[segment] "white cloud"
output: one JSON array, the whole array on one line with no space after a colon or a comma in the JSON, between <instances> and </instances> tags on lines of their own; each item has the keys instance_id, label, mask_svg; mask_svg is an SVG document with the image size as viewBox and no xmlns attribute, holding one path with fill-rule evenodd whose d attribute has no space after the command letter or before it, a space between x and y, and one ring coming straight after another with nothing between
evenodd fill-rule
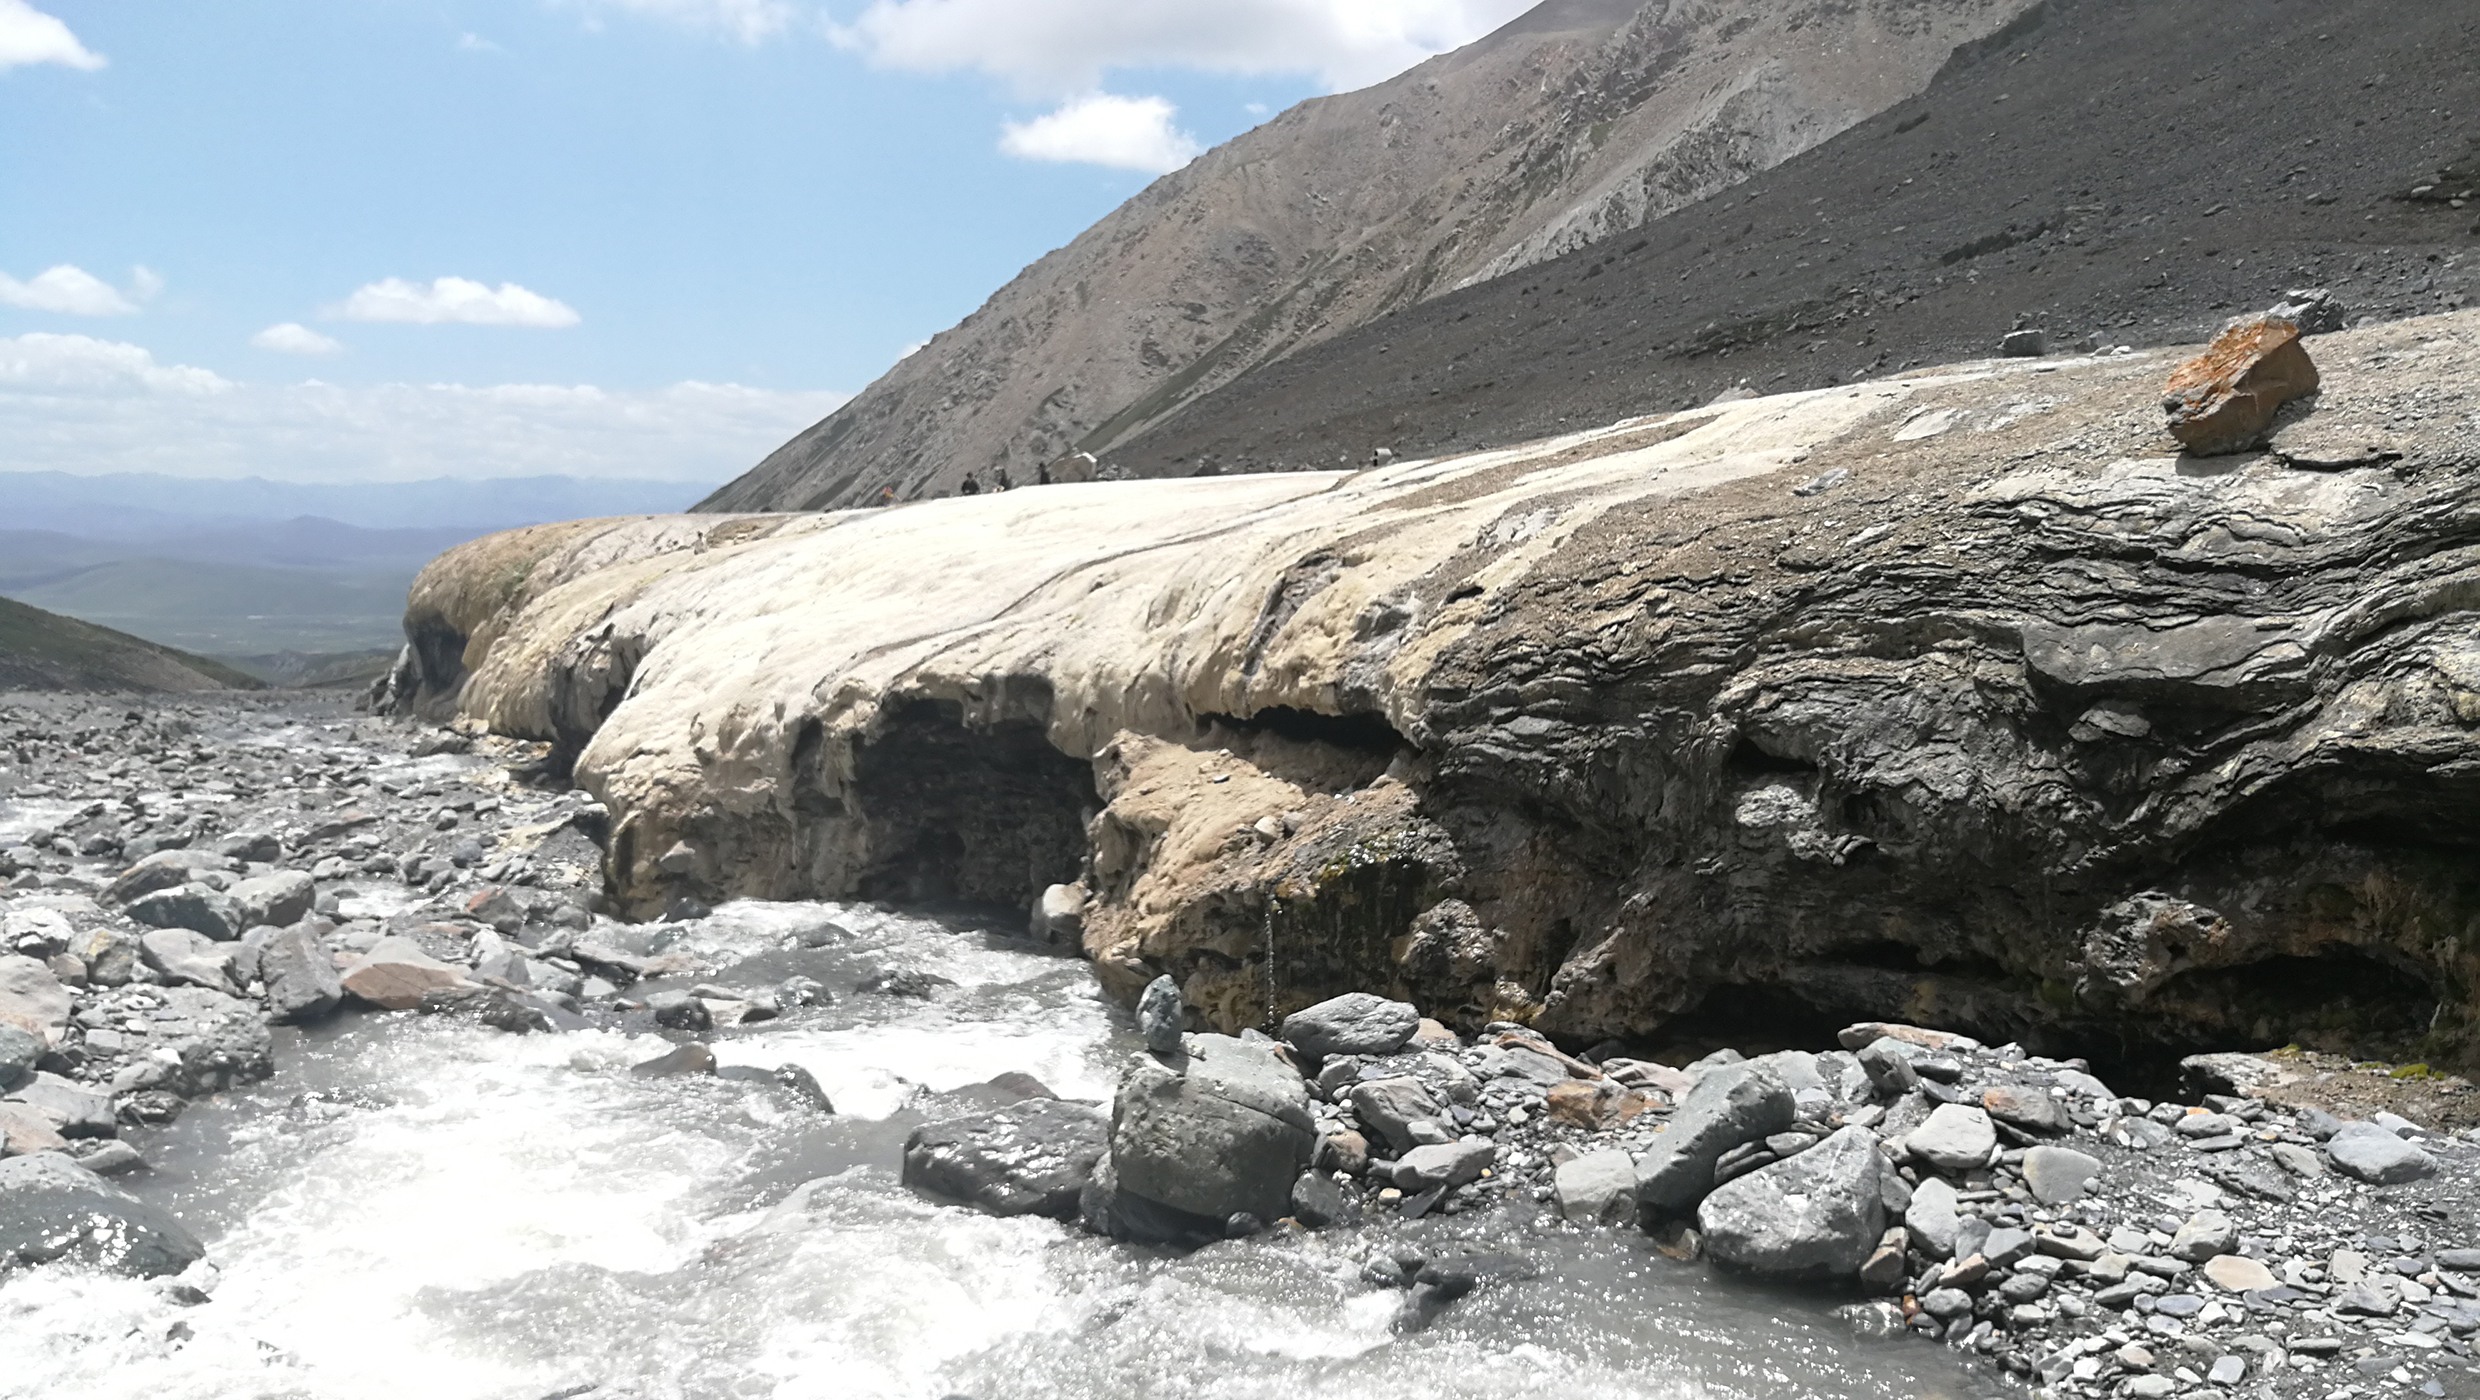
<instances>
[{"instance_id":1,"label":"white cloud","mask_svg":"<svg viewBox=\"0 0 2480 1400\"><path fill-rule=\"evenodd\" d=\"M719 33L753 45L785 31L794 24L798 11L786 0L568 0L592 13L616 11L669 22L704 32Z\"/></svg>"},{"instance_id":2,"label":"white cloud","mask_svg":"<svg viewBox=\"0 0 2480 1400\"><path fill-rule=\"evenodd\" d=\"M507 51L500 45L471 31L461 33L457 42L457 47L460 51L499 54L503 54Z\"/></svg>"},{"instance_id":3,"label":"white cloud","mask_svg":"<svg viewBox=\"0 0 2480 1400\"><path fill-rule=\"evenodd\" d=\"M440 277L427 285L398 278L383 279L358 289L332 313L346 320L416 324L462 324L564 329L580 323L579 313L565 304L510 282L495 288L461 277Z\"/></svg>"},{"instance_id":4,"label":"white cloud","mask_svg":"<svg viewBox=\"0 0 2480 1400\"><path fill-rule=\"evenodd\" d=\"M81 316L135 315L140 304L162 291L163 279L143 267L134 270L131 286L126 293L74 265L60 264L24 281L0 273L0 305L26 310Z\"/></svg>"},{"instance_id":5,"label":"white cloud","mask_svg":"<svg viewBox=\"0 0 2480 1400\"><path fill-rule=\"evenodd\" d=\"M148 471L195 477L263 476L304 480L385 480L561 474L720 483L834 410L850 396L831 392L782 392L692 381L640 392L584 385L330 384L237 383L201 368L162 365L143 347L76 336L33 334L0 339L0 470Z\"/></svg>"},{"instance_id":6,"label":"white cloud","mask_svg":"<svg viewBox=\"0 0 2480 1400\"><path fill-rule=\"evenodd\" d=\"M236 387L231 382L205 369L158 365L150 351L136 345L71 334L32 333L11 338L0 336L0 401L17 392L122 395L137 394L189 396L222 394Z\"/></svg>"},{"instance_id":7,"label":"white cloud","mask_svg":"<svg viewBox=\"0 0 2480 1400\"><path fill-rule=\"evenodd\" d=\"M12 67L54 63L88 72L105 67L106 59L85 48L61 20L37 10L26 0L0 0L0 73Z\"/></svg>"},{"instance_id":8,"label":"white cloud","mask_svg":"<svg viewBox=\"0 0 2480 1400\"><path fill-rule=\"evenodd\" d=\"M279 353L314 356L331 355L344 350L341 342L293 321L269 326L251 337L249 343L254 347Z\"/></svg>"},{"instance_id":9,"label":"white cloud","mask_svg":"<svg viewBox=\"0 0 2480 1400\"><path fill-rule=\"evenodd\" d=\"M829 37L886 68L928 72L971 70L1002 78L1028 91L1061 94L1092 90L1113 69L1178 68L1233 74L1308 73L1334 91L1381 81L1434 54L1467 44L1532 8L1536 0L873 0L851 25L829 24Z\"/></svg>"},{"instance_id":10,"label":"white cloud","mask_svg":"<svg viewBox=\"0 0 2480 1400\"><path fill-rule=\"evenodd\" d=\"M1194 138L1172 126L1177 108L1161 97L1132 98L1096 93L1070 100L1051 112L1025 123L1005 123L1000 146L1005 153L1025 159L1094 164L1158 174L1176 170L1193 159L1202 149Z\"/></svg>"}]
</instances>

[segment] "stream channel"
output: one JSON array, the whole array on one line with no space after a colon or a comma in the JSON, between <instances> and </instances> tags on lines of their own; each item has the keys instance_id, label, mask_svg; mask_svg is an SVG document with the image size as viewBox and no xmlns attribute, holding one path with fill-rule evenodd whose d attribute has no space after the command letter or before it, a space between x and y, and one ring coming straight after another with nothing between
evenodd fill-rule
<instances>
[{"instance_id":1,"label":"stream channel","mask_svg":"<svg viewBox=\"0 0 2480 1400\"><path fill-rule=\"evenodd\" d=\"M829 1116L775 1086L725 1078L639 1078L628 1069L672 1048L659 1038L599 1031L514 1036L450 1016L349 1014L307 1032L279 1029L274 1079L195 1106L169 1128L130 1135L154 1166L124 1183L178 1213L209 1245L219 1273L210 1300L184 1306L159 1285L41 1268L0 1281L0 1397L160 1400L542 1400L546 1397L872 1400L1397 1397L1712 1397L1716 1400L1986 1396L1998 1387L1933 1346L1856 1339L1825 1299L1741 1286L1664 1258L1635 1233L1474 1216L1321 1234L1274 1233L1181 1255L1116 1245L1044 1218L1001 1219L916 1196L897 1181L903 1140L945 1091L1023 1070L1065 1096L1104 1104L1136 1037L1080 963L975 927L859 906L737 903L679 931L726 985L769 986L801 973L833 989L835 1002L713 1037L722 1064L806 1067L839 1109ZM1537 1264L1540 1277L1476 1292L1420 1332L1398 1333L1403 1294L1361 1281L1362 1262L1397 1241L1514 1250ZM850 993L857 979L894 964L954 981L929 1001Z\"/></svg>"}]
</instances>

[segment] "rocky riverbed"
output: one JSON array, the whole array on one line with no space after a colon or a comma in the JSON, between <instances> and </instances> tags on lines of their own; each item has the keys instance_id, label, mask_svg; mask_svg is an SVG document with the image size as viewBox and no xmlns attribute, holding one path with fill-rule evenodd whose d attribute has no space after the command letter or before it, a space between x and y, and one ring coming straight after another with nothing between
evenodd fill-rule
<instances>
[{"instance_id":1,"label":"rocky riverbed","mask_svg":"<svg viewBox=\"0 0 2480 1400\"><path fill-rule=\"evenodd\" d=\"M1188 1031L1207 1019L1162 982L1131 1020L1101 997L1090 969L1004 922L933 920L875 906L740 902L629 924L600 912L603 813L529 746L368 719L332 702L286 697L152 702L0 697L0 1258L0 1395L1642 1395L1982 1395L2030 1384L2060 1395L2472 1395L2480 1311L2480 1098L2458 1079L2298 1054L2193 1060L2186 1084L2132 1097L2082 1063L1885 1023L1788 1051L1750 1024L1740 1047L1555 1044L1513 1022L1451 1030L1401 1002L1346 996L1236 1038Z\"/></svg>"}]
</instances>

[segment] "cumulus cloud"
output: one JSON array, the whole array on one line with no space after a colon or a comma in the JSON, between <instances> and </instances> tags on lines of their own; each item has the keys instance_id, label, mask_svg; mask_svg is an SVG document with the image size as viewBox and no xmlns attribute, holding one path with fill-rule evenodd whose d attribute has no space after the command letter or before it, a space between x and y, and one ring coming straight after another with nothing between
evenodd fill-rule
<instances>
[{"instance_id":1,"label":"cumulus cloud","mask_svg":"<svg viewBox=\"0 0 2480 1400\"><path fill-rule=\"evenodd\" d=\"M495 288L461 277L441 277L427 284L396 278L382 279L359 288L332 313L345 320L415 324L461 324L563 329L579 324L579 313L565 304L509 282Z\"/></svg>"},{"instance_id":2,"label":"cumulus cloud","mask_svg":"<svg viewBox=\"0 0 2480 1400\"><path fill-rule=\"evenodd\" d=\"M1192 136L1173 127L1177 108L1161 97L1126 97L1097 93L1067 101L1054 111L1026 122L1005 124L1000 145L1007 154L1031 160L1088 163L1155 174L1167 173L1188 164L1202 149Z\"/></svg>"},{"instance_id":3,"label":"cumulus cloud","mask_svg":"<svg viewBox=\"0 0 2480 1400\"><path fill-rule=\"evenodd\" d=\"M269 326L252 336L249 343L254 347L279 353L310 356L332 355L344 350L341 342L295 322L287 322Z\"/></svg>"},{"instance_id":4,"label":"cumulus cloud","mask_svg":"<svg viewBox=\"0 0 2480 1400\"><path fill-rule=\"evenodd\" d=\"M1109 70L1171 67L1232 74L1309 73L1335 91L1381 81L1430 56L1469 43L1530 9L1537 0L1215 0L1211 3L1167 3L1163 0L875 0L849 25L830 24L829 37L886 68L925 72L980 71L1032 91L1058 94L1093 90Z\"/></svg>"},{"instance_id":5,"label":"cumulus cloud","mask_svg":"<svg viewBox=\"0 0 2480 1400\"><path fill-rule=\"evenodd\" d=\"M107 61L84 46L61 20L35 9L27 0L0 0L0 73L17 66L55 64L85 71L101 69Z\"/></svg>"},{"instance_id":6,"label":"cumulus cloud","mask_svg":"<svg viewBox=\"0 0 2480 1400\"><path fill-rule=\"evenodd\" d=\"M26 310L81 316L111 316L136 314L141 304L160 292L164 284L160 276L143 267L135 269L126 293L74 265L60 264L22 281L0 272L0 305Z\"/></svg>"},{"instance_id":7,"label":"cumulus cloud","mask_svg":"<svg viewBox=\"0 0 2480 1400\"><path fill-rule=\"evenodd\" d=\"M210 477L255 475L304 480L393 480L557 474L720 483L840 406L850 396L832 392L783 392L695 381L635 392L584 385L237 383L203 369L160 363L143 347L79 336L34 334L0 339L0 470L127 471Z\"/></svg>"},{"instance_id":8,"label":"cumulus cloud","mask_svg":"<svg viewBox=\"0 0 2480 1400\"><path fill-rule=\"evenodd\" d=\"M787 0L570 0L590 13L619 12L673 23L704 32L721 34L752 45L790 29L798 13Z\"/></svg>"},{"instance_id":9,"label":"cumulus cloud","mask_svg":"<svg viewBox=\"0 0 2480 1400\"><path fill-rule=\"evenodd\" d=\"M0 336L0 399L18 393L124 396L129 394L193 396L221 394L236 386L207 369L159 365L150 351L136 345L71 334L32 333L11 338Z\"/></svg>"}]
</instances>

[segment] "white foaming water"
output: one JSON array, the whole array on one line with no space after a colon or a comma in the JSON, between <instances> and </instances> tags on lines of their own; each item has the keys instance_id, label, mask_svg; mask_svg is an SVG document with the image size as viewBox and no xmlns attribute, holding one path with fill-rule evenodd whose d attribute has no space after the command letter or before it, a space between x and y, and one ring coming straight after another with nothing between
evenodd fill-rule
<instances>
[{"instance_id":1,"label":"white foaming water","mask_svg":"<svg viewBox=\"0 0 2480 1400\"><path fill-rule=\"evenodd\" d=\"M819 905L736 905L685 931L680 945L718 964L717 980L757 986L797 969L830 985L838 1003L717 1040L726 1063L806 1065L846 1112L819 1116L768 1086L721 1079L636 1079L625 1069L668 1048L652 1035L511 1036L440 1018L369 1018L280 1045L277 1080L192 1111L148 1150L162 1170L140 1190L180 1212L210 1244L222 1277L209 1304L177 1307L154 1285L45 1269L0 1282L0 1396L170 1400L531 1400L566 1393L608 1400L1298 1399L1886 1397L1972 1393L1935 1352L1855 1343L1818 1310L1716 1285L1623 1239L1558 1231L1514 1239L1544 1277L1475 1294L1415 1336L1394 1331L1402 1296L1358 1281L1360 1263L1382 1240L1345 1234L1228 1243L1180 1257L1107 1244L1045 1219L1003 1220L916 1197L896 1181L901 1141L920 1113L908 1097L1023 1069L1071 1096L1102 1098L1131 1042L1076 963L921 920ZM849 994L855 975L890 966L932 971L960 984L928 1002Z\"/></svg>"}]
</instances>

